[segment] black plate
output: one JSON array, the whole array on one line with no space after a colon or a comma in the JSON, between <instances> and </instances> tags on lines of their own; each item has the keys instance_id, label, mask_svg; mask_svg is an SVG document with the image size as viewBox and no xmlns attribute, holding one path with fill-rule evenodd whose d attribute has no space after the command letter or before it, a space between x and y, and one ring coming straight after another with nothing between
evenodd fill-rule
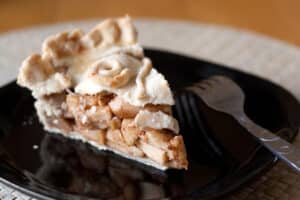
<instances>
[{"instance_id":1,"label":"black plate","mask_svg":"<svg viewBox=\"0 0 300 200\"><path fill-rule=\"evenodd\" d=\"M130 191L135 194L136 199L168 197L175 199L205 199L216 198L227 194L263 172L276 162L276 158L264 148L229 116L214 111L208 108L199 100L199 106L203 127L201 132L191 132L185 124L181 124L183 135L186 143L190 164L188 171L172 170L162 172L125 159L107 152L99 152L89 146L76 141L68 140L58 135L53 135L45 132L39 123L33 107L33 99L28 91L19 87L13 82L0 89L0 174L4 183L33 196L42 199L47 199L51 197L55 199L109 199ZM246 94L246 112L255 122L291 141L297 134L300 116L298 101L288 92L282 88L258 77L253 76L215 64L175 54L156 50L147 50L146 55L153 59L154 66L166 76L175 92L187 85L215 74L221 74L232 78L243 88Z\"/></svg>"}]
</instances>

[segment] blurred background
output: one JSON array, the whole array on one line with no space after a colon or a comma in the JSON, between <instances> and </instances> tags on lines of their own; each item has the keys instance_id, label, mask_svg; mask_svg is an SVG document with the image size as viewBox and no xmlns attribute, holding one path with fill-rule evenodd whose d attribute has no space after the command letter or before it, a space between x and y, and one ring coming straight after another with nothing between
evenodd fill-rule
<instances>
[{"instance_id":1,"label":"blurred background","mask_svg":"<svg viewBox=\"0 0 300 200\"><path fill-rule=\"evenodd\" d=\"M299 24L300 14L300 0L248 0L246 1L236 0L150 0L146 1L142 0L0 0L0 33L31 26L76 20L114 16L121 16L128 14L134 17L144 17L186 20L197 22L219 24L236 27L261 33L295 44L300 45L300 28Z\"/></svg>"}]
</instances>

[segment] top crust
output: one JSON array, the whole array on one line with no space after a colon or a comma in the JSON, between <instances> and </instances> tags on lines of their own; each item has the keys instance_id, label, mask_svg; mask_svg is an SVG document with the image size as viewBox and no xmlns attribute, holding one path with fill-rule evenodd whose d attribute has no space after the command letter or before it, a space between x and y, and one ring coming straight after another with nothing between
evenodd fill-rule
<instances>
[{"instance_id":1,"label":"top crust","mask_svg":"<svg viewBox=\"0 0 300 200\"><path fill-rule=\"evenodd\" d=\"M86 34L82 31L78 29L70 32L64 32L51 36L44 41L41 55L37 54L28 57L22 64L17 81L19 85L29 88L32 92L34 97L39 98L49 95L62 92L69 89L74 89L76 93L85 94L96 94L103 91L114 93L120 96L129 103L136 106L143 106L147 104L155 104L174 105L174 100L168 84L164 77L152 68L152 64L150 59L144 57L143 49L137 44L137 33L130 17L124 17L115 19L107 19L98 25Z\"/></svg>"}]
</instances>

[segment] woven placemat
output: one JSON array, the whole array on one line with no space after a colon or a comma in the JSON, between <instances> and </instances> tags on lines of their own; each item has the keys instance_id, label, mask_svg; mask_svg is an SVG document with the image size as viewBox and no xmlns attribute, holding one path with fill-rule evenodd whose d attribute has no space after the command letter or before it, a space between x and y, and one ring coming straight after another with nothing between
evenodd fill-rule
<instances>
[{"instance_id":1,"label":"woven placemat","mask_svg":"<svg viewBox=\"0 0 300 200\"><path fill-rule=\"evenodd\" d=\"M137 25L139 30L140 40L142 44L148 47L170 50L176 52L181 53L230 66L234 68L261 76L280 84L289 90L300 100L300 89L297 88L300 83L300 51L297 47L260 35L243 31L223 27L204 24L199 24L175 21L149 20L137 20ZM97 20L84 21L47 26L7 33L0 35L0 84L4 84L11 80L15 79L19 65L24 58L31 53L40 51L40 45L42 41L47 35L55 33L62 30L70 30L75 27L79 27L86 29L91 27L99 21ZM227 198L230 200L250 200L255 199L270 200L283 199L296 200L300 199L300 176L295 173L286 167L283 163L279 162L276 166L263 176L259 178L249 186L244 187ZM0 199L32 199L0 183ZM300 139L296 138L295 144L300 146Z\"/></svg>"}]
</instances>

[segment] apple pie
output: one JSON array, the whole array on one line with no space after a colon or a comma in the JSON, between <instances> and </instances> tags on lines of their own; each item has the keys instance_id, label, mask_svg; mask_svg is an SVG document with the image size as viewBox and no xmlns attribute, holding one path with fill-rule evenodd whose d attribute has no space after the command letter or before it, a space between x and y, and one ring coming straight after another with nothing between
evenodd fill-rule
<instances>
[{"instance_id":1,"label":"apple pie","mask_svg":"<svg viewBox=\"0 0 300 200\"><path fill-rule=\"evenodd\" d=\"M100 149L112 151L123 156L163 170L168 168L187 169L188 163L183 137L179 133L178 121L172 116L171 107L174 103L174 99L167 81L162 74L152 67L151 60L145 56L142 48L137 42L137 32L129 16L115 19L108 19L99 24L86 34L80 30L75 30L68 32L64 32L51 36L44 41L42 48L42 54L34 54L25 59L20 68L17 83L31 90L33 95L38 116L45 129L50 132L62 134L67 137L82 140Z\"/></svg>"}]
</instances>

